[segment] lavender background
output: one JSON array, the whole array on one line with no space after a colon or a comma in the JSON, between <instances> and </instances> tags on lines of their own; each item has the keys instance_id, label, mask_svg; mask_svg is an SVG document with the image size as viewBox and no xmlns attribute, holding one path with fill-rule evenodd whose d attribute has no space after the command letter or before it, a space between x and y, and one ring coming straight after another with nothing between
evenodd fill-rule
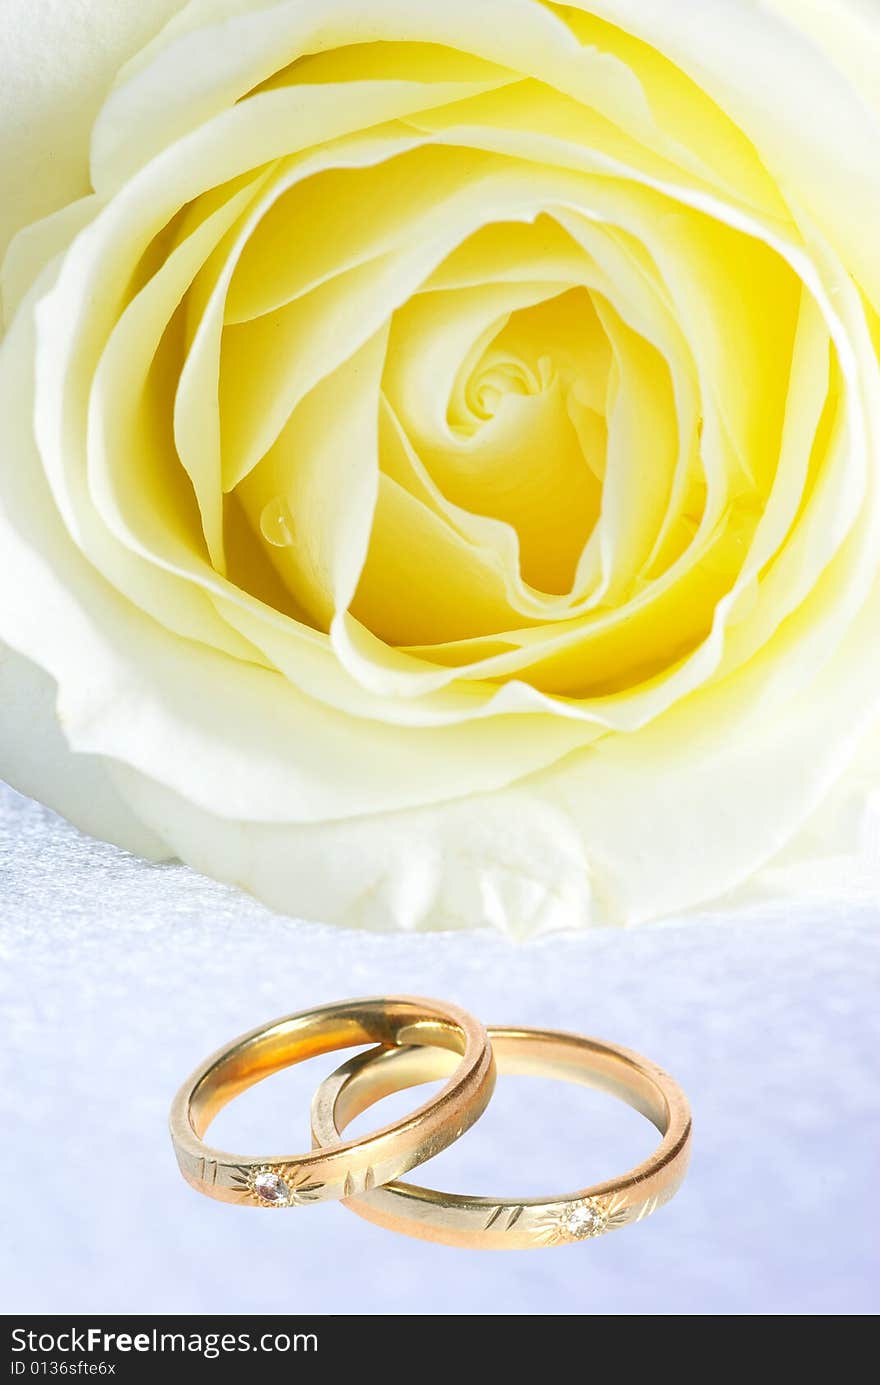
<instances>
[{"instance_id":1,"label":"lavender background","mask_svg":"<svg viewBox=\"0 0 880 1385\"><path fill-rule=\"evenodd\" d=\"M880 1148L879 904L745 906L731 914L625 932L592 933L515 946L493 935L368 936L278 918L252 901L181 866L151 866L83 836L56 816L0 786L0 1114L3 1174L0 1198L0 1302L5 1312L645 1314L869 1314L880 1308L880 1251L872 1217ZM695 1144L691 1173L679 1197L647 1223L594 1242L510 1255L451 1250L392 1235L333 1205L272 1216L212 1202L193 1193L179 1178L166 1133L166 1110L179 1081L213 1047L257 1023L331 998L403 990L455 999L491 1023L531 1023L593 1032L643 1051L675 1073L694 1104ZM501 1078L491 1110L466 1138L434 1162L423 1180L463 1191L534 1194L576 1187L636 1163L653 1144L653 1129L633 1112L595 1093L551 1083ZM308 1095L332 1056L270 1079L222 1112L212 1132L226 1148L307 1147Z\"/></svg>"}]
</instances>

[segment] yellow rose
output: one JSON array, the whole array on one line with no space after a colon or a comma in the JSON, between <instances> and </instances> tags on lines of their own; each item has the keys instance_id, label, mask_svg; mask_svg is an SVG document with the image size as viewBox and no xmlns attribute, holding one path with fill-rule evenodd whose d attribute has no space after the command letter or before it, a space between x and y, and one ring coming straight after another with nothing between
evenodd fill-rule
<instances>
[{"instance_id":1,"label":"yellow rose","mask_svg":"<svg viewBox=\"0 0 880 1385\"><path fill-rule=\"evenodd\" d=\"M880 24L874 5L813 0L601 0L565 5L527 0L224 0L76 7L77 21L45 0L6 5L0 202L11 241L3 281L8 327L0 359L3 696L2 772L91 830L147 854L173 854L292 913L379 928L494 924L514 932L650 918L709 900L749 877L798 835L873 732L880 700L880 97ZM111 66L142 45L100 104Z\"/></svg>"}]
</instances>

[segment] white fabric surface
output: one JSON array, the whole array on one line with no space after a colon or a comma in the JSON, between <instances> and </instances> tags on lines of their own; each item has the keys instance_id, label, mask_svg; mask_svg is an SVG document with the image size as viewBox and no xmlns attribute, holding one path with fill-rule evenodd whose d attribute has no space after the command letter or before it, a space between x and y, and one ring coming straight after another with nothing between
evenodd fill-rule
<instances>
[{"instance_id":1,"label":"white fabric surface","mask_svg":"<svg viewBox=\"0 0 880 1385\"><path fill-rule=\"evenodd\" d=\"M174 865L151 865L84 837L60 819L9 790L0 791L0 1029L0 1118L4 1171L0 1219L0 1301L5 1311L233 1313L866 1314L880 1307L880 1253L870 1214L880 1138L879 904L868 897L846 904L746 905L728 917L513 945L494 935L367 935L280 919L237 892ZM193 1193L177 1174L164 1121L178 1083L211 1048L258 1022L332 998L402 990L453 998L490 1022L553 1025L592 1032L644 1051L678 1076L694 1104L695 1144L691 1174L675 1201L642 1226L589 1243L534 1253L502 1255L450 1250L391 1235L334 1205L271 1216L212 1202ZM502 1077L490 1111L465 1140L425 1169L423 1181L479 1192L562 1191L619 1170L648 1152L654 1132L640 1117L595 1093ZM222 1113L213 1131L228 1148L306 1147L308 1093L333 1057L269 1080Z\"/></svg>"}]
</instances>

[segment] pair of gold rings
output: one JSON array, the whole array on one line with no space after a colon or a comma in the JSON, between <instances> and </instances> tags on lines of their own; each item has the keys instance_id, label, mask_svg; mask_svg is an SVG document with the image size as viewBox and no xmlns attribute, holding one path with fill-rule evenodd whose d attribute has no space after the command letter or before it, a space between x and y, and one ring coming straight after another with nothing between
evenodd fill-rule
<instances>
[{"instance_id":1,"label":"pair of gold rings","mask_svg":"<svg viewBox=\"0 0 880 1385\"><path fill-rule=\"evenodd\" d=\"M406 1234L463 1248L526 1249L586 1239L643 1219L672 1197L684 1179L690 1151L691 1123L687 1099L673 1079L658 1067L627 1049L573 1033L522 1028L489 1028L455 1006L412 996L346 1001L291 1015L239 1037L200 1065L177 1094L171 1110L171 1134L181 1173L196 1190L223 1201L276 1210L336 1199L370 1221ZM644 1114L661 1131L661 1143L648 1159L624 1175L572 1193L522 1199L449 1194L396 1180L455 1142L487 1107L495 1085L496 1062L501 1073L527 1073L604 1089ZM206 1146L203 1137L216 1113L239 1093L278 1070L320 1054L367 1044L377 1045L340 1066L316 1091L311 1110L313 1149L303 1154L240 1156ZM388 1094L445 1077L443 1088L411 1114L360 1139L344 1140L344 1130L359 1114Z\"/></svg>"}]
</instances>

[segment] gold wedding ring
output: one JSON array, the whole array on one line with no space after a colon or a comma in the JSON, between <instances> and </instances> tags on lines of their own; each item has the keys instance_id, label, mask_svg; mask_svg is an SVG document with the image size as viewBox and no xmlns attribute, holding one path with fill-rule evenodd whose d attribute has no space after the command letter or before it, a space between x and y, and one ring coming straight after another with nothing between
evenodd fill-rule
<instances>
[{"instance_id":1,"label":"gold wedding ring","mask_svg":"<svg viewBox=\"0 0 880 1385\"><path fill-rule=\"evenodd\" d=\"M674 1080L660 1068L627 1049L575 1034L520 1028L490 1028L489 1033L500 1071L549 1077L603 1089L640 1111L658 1128L664 1138L650 1158L622 1176L562 1196L514 1198L455 1195L397 1182L347 1196L346 1205L368 1220L398 1232L459 1247L497 1249L527 1249L591 1238L645 1218L673 1196L684 1178L690 1153L691 1123L688 1101ZM371 1050L342 1065L318 1088L312 1107L313 1134L318 1145L332 1147L354 1117L390 1093L447 1075L449 1058L437 1048Z\"/></svg>"},{"instance_id":2,"label":"gold wedding ring","mask_svg":"<svg viewBox=\"0 0 880 1385\"><path fill-rule=\"evenodd\" d=\"M458 1007L420 998L398 997L347 1001L291 1015L243 1035L205 1061L182 1086L172 1105L169 1127L182 1176L200 1192L220 1200L247 1205L278 1208L349 1197L393 1180L451 1144L481 1115L491 1096L496 1078L493 1057L484 1027ZM385 1046L433 1046L450 1057L451 1075L441 1092L410 1115L360 1139L346 1142L334 1136L329 1149L317 1148L302 1154L239 1156L207 1146L202 1138L215 1114L235 1096L270 1074L313 1056L367 1043Z\"/></svg>"},{"instance_id":3,"label":"gold wedding ring","mask_svg":"<svg viewBox=\"0 0 880 1385\"><path fill-rule=\"evenodd\" d=\"M672 1197L684 1179L690 1154L691 1122L688 1101L675 1081L660 1068L628 1049L568 1032L519 1028L485 1028L458 1007L412 996L342 1002L295 1014L244 1034L205 1061L180 1089L173 1103L170 1124L175 1153L183 1176L197 1191L226 1202L277 1208L337 1199L369 1221L408 1235L466 1248L527 1249L589 1239L647 1217ZM496 1057L501 1072L528 1074L582 1084L609 1092L645 1115L662 1134L655 1153L629 1172L575 1192L544 1197L513 1198L450 1194L400 1182L400 1176L449 1146L481 1116L494 1090ZM236 1095L272 1073L313 1056L364 1044L380 1045L345 1062L320 1085L312 1103L313 1150L299 1155L235 1155L207 1146L202 1138L215 1114ZM357 1116L388 1095L436 1079L446 1079L442 1090L408 1116L359 1139L345 1140L344 1130Z\"/></svg>"}]
</instances>

